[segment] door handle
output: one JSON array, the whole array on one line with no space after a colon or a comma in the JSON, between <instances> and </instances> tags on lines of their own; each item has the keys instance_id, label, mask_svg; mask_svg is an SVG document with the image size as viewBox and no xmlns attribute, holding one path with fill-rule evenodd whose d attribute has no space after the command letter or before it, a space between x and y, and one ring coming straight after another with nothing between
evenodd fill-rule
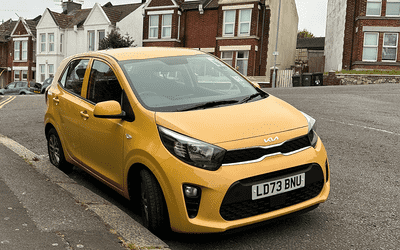
<instances>
[{"instance_id":1,"label":"door handle","mask_svg":"<svg viewBox=\"0 0 400 250\"><path fill-rule=\"evenodd\" d=\"M54 101L56 105L58 105L60 101L58 98L58 96L57 96L53 98L53 102Z\"/></svg>"},{"instance_id":2,"label":"door handle","mask_svg":"<svg viewBox=\"0 0 400 250\"><path fill-rule=\"evenodd\" d=\"M80 115L85 119L83 120L87 120L89 118L89 114L87 114L87 111L80 111Z\"/></svg>"}]
</instances>

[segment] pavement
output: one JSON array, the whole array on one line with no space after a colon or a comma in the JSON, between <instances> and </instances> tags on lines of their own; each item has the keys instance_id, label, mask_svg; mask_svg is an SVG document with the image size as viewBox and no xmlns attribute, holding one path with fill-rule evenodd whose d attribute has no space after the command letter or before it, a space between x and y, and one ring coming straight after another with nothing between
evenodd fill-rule
<instances>
[{"instance_id":1,"label":"pavement","mask_svg":"<svg viewBox=\"0 0 400 250\"><path fill-rule=\"evenodd\" d=\"M0 134L0 250L26 250L67 249L71 250L80 249L105 249L109 250L120 249L169 249L168 245L154 235L140 224L117 207L84 187L79 185L65 174L50 163L47 156L39 156L35 154L16 142Z\"/></svg>"}]
</instances>

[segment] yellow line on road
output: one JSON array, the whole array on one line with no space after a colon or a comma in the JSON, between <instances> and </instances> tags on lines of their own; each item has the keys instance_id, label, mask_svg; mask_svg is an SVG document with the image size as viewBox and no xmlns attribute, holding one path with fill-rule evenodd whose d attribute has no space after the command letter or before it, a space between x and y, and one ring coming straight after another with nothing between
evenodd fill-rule
<instances>
[{"instance_id":1,"label":"yellow line on road","mask_svg":"<svg viewBox=\"0 0 400 250\"><path fill-rule=\"evenodd\" d=\"M15 96L9 96L7 99L1 102L0 103L0 109L4 107L4 106L12 101L17 97Z\"/></svg>"}]
</instances>

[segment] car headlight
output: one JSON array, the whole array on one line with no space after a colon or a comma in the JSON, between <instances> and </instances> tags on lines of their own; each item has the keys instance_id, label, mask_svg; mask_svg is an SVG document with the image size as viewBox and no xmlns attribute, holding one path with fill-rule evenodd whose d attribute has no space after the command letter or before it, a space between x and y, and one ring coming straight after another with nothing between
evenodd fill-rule
<instances>
[{"instance_id":1,"label":"car headlight","mask_svg":"<svg viewBox=\"0 0 400 250\"><path fill-rule=\"evenodd\" d=\"M218 169L222 165L222 161L225 155L226 150L217 146L206 143L181 134L165 128L158 125L158 130L160 135L161 141L168 151L180 160L192 166L208 170L214 171Z\"/></svg>"},{"instance_id":2,"label":"car headlight","mask_svg":"<svg viewBox=\"0 0 400 250\"><path fill-rule=\"evenodd\" d=\"M310 116L303 112L301 112L305 117L307 119L308 127L308 135L311 145L311 146L315 148L316 144L318 140L318 136L316 133L316 120Z\"/></svg>"}]
</instances>

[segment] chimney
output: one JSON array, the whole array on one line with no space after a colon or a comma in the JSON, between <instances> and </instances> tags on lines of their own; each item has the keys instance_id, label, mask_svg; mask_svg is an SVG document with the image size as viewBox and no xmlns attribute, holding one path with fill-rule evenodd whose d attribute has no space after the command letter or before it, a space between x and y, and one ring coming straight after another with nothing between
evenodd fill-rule
<instances>
[{"instance_id":1,"label":"chimney","mask_svg":"<svg viewBox=\"0 0 400 250\"><path fill-rule=\"evenodd\" d=\"M73 11L76 10L80 10L82 5L78 3L73 2L72 0L68 0L67 2L62 2L63 15L64 14L68 14Z\"/></svg>"}]
</instances>

